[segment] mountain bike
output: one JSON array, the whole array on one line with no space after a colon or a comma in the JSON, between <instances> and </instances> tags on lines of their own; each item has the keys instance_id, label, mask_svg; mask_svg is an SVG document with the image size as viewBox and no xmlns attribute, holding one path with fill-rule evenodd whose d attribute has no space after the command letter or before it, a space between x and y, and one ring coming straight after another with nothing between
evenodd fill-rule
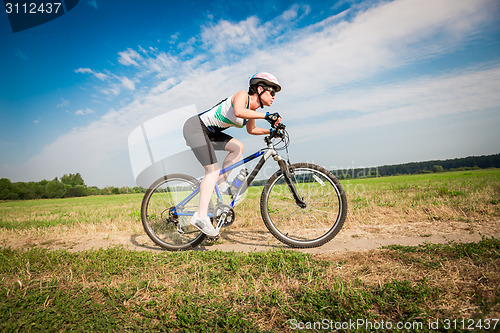
<instances>
[{"instance_id":1,"label":"mountain bike","mask_svg":"<svg viewBox=\"0 0 500 333\"><path fill-rule=\"evenodd\" d=\"M295 248L309 248L321 246L334 238L341 229L345 221L347 212L347 203L345 191L335 176L323 167L309 163L290 163L288 151L290 139L284 124L274 125L272 133L264 138L266 147L247 157L221 170L222 175L255 159L261 158L238 190L231 194L231 204L225 204L222 193L216 184L209 208L209 217L217 230L227 227L235 221L234 207L260 171L266 161L272 157L280 168L265 182L260 199L260 209L263 222L271 234L281 242ZM172 251L192 249L201 243L207 236L189 223L198 206L200 180L189 175L177 173L163 176L152 184L144 196L141 208L141 218L144 229L151 240L161 247ZM286 150L286 160L277 152Z\"/></svg>"}]
</instances>

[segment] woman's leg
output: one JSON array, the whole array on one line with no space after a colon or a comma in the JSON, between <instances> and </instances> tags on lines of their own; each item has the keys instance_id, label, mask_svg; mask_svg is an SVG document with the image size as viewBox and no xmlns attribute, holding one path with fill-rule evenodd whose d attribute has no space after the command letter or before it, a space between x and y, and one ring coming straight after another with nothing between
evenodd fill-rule
<instances>
[{"instance_id":1,"label":"woman's leg","mask_svg":"<svg viewBox=\"0 0 500 333\"><path fill-rule=\"evenodd\" d=\"M242 156L244 149L244 145L238 140L234 138L230 138L232 139L226 143L224 150L229 152L225 159L223 163L223 169L230 165L231 165L240 160ZM220 176L218 182L220 183L224 182L228 178L229 172L226 173Z\"/></svg>"},{"instance_id":2,"label":"woman's leg","mask_svg":"<svg viewBox=\"0 0 500 333\"><path fill-rule=\"evenodd\" d=\"M205 175L200 186L200 198L199 203L198 210L193 216L190 222L191 224L207 235L214 237L218 235L218 231L214 228L208 216L208 208L216 182L217 182L219 171L218 162L210 165L204 166L205 170Z\"/></svg>"},{"instance_id":3,"label":"woman's leg","mask_svg":"<svg viewBox=\"0 0 500 333\"><path fill-rule=\"evenodd\" d=\"M202 218L208 216L208 207L216 184L219 176L220 169L218 163L215 163L210 165L204 166L205 171L205 175L201 183L200 188L200 197L198 211L198 216Z\"/></svg>"},{"instance_id":4,"label":"woman's leg","mask_svg":"<svg viewBox=\"0 0 500 333\"><path fill-rule=\"evenodd\" d=\"M214 149L206 131L206 127L201 122L199 116L194 116L186 121L183 130L184 137L188 146L190 147L198 160L203 166L205 170L205 175L200 186L200 197L197 211L191 222L206 234L213 235L217 234L210 222L208 215L208 208L214 188L218 178L219 172L219 168ZM199 224L200 219L202 223Z\"/></svg>"}]
</instances>

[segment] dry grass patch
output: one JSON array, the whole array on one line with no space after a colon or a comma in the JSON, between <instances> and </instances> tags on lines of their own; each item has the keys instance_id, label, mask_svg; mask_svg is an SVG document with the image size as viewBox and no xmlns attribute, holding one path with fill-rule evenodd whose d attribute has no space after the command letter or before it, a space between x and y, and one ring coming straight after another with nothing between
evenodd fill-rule
<instances>
[{"instance_id":1,"label":"dry grass patch","mask_svg":"<svg viewBox=\"0 0 500 333\"><path fill-rule=\"evenodd\" d=\"M479 313L489 313L491 318L498 318L500 314L500 247L496 239L485 239L479 244L425 244L417 247L395 246L389 246L382 250L378 250L331 255L316 255L315 257L336 263L337 267L331 267L331 275L339 277L343 280L358 280L375 288L389 284L393 281L408 281L410 286L422 285L439 292L433 305L435 318L448 318L452 314L461 318L475 317Z\"/></svg>"}]
</instances>

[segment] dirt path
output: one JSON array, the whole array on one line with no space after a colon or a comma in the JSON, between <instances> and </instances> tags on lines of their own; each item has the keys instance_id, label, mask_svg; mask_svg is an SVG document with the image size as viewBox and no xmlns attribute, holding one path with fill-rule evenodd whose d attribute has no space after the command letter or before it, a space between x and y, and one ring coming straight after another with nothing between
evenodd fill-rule
<instances>
[{"instance_id":1,"label":"dirt path","mask_svg":"<svg viewBox=\"0 0 500 333\"><path fill-rule=\"evenodd\" d=\"M500 221L490 221L481 223L452 222L440 223L430 222L397 224L356 227L345 226L335 238L326 244L317 248L299 250L304 252L316 254L330 254L348 251L361 251L377 249L382 246L394 244L413 246L425 243L446 243L450 241L461 242L478 242L484 237L498 237L500 233ZM2 241L2 247L23 248L42 247L54 250L63 248L72 251L81 251L96 248L106 248L114 246L123 246L133 250L163 251L153 243L143 231L133 235L129 232L95 232L90 234L75 236L56 235L32 238L18 237L11 237ZM195 249L199 251L235 251L239 252L262 251L288 247L279 242L266 230L257 231L241 230L223 230L219 241L212 243L204 242Z\"/></svg>"}]
</instances>

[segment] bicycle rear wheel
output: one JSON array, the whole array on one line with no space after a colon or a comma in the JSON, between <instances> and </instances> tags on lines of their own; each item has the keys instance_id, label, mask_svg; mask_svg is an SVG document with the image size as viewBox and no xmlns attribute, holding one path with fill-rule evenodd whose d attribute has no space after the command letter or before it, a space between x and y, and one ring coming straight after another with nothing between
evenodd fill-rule
<instances>
[{"instance_id":1,"label":"bicycle rear wheel","mask_svg":"<svg viewBox=\"0 0 500 333\"><path fill-rule=\"evenodd\" d=\"M307 206L303 208L298 206L286 182L282 171L276 172L267 182L262 192L260 205L262 217L267 228L278 240L292 247L302 248L319 247L334 238L341 229L346 218L347 208L346 196L342 186L332 173L320 166L307 163L297 163L289 166L291 178L300 198Z\"/></svg>"},{"instance_id":2,"label":"bicycle rear wheel","mask_svg":"<svg viewBox=\"0 0 500 333\"><path fill-rule=\"evenodd\" d=\"M175 207L189 196L198 185L198 181L194 178L190 176L181 174L171 174L163 177L157 180L144 195L141 208L141 217L143 226L150 239L163 248L173 251L191 249L198 245L205 239L205 235L196 228L191 225L189 221L192 215L198 209L198 201L199 193L182 207Z\"/></svg>"}]
</instances>

